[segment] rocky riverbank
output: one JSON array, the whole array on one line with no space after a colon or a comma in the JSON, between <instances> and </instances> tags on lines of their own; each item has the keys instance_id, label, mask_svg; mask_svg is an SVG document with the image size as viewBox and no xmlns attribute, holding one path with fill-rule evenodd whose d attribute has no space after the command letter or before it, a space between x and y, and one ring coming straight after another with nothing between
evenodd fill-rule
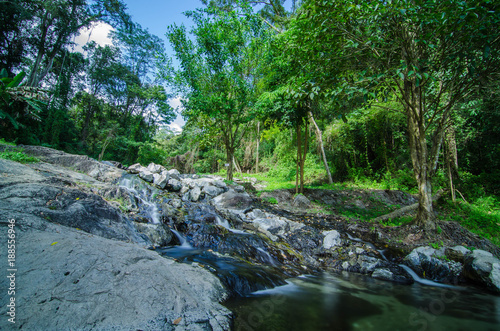
<instances>
[{"instance_id":1,"label":"rocky riverbank","mask_svg":"<svg viewBox=\"0 0 500 331\"><path fill-rule=\"evenodd\" d=\"M15 324L17 328L99 329L226 330L231 328L231 312L219 304L232 295L246 295L254 291L284 284L287 278L323 270L340 270L366 274L378 279L407 284L422 280L453 284L475 284L494 292L500 292L500 249L451 222L440 223L441 233L430 235L413 226L391 227L365 222L348 222L339 216L305 213L312 200L333 206L363 205L362 192L307 191L305 195L295 197L288 191L275 191L267 194L279 201L279 208L266 202L266 195L258 199L241 185L225 183L221 178L210 176L184 175L173 169L167 169L155 164L144 166L136 164L123 171L116 163L98 162L85 156L72 155L42 147L24 146L26 153L38 157L42 162L26 165L0 159L0 240L7 242L9 219L16 222L16 258L18 262L16 299L19 304ZM376 202L404 205L414 203L413 197L402 192L378 191ZM6 298L2 298L1 314L6 314ZM8 288L8 279L0 279L0 287ZM7 259L2 259L1 266L5 271Z\"/></svg>"}]
</instances>

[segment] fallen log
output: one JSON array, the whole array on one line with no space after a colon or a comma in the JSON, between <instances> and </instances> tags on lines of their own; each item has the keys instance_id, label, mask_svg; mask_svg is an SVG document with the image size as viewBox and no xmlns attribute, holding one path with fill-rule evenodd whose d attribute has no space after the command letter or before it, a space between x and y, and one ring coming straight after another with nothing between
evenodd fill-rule
<instances>
[{"instance_id":1,"label":"fallen log","mask_svg":"<svg viewBox=\"0 0 500 331\"><path fill-rule=\"evenodd\" d=\"M403 207L388 214L377 217L372 220L374 222L379 222L400 217L409 212L411 212L417 209L420 203L416 203L411 205ZM438 191L437 191L435 195L432 198L433 201L437 201L445 192L446 191L442 189Z\"/></svg>"}]
</instances>

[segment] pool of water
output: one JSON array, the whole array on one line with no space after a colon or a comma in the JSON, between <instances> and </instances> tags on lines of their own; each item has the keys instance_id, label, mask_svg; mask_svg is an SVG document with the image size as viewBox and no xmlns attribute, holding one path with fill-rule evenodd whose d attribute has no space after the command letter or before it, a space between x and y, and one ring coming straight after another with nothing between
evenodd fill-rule
<instances>
[{"instance_id":1,"label":"pool of water","mask_svg":"<svg viewBox=\"0 0 500 331\"><path fill-rule=\"evenodd\" d=\"M233 298L224 304L236 314L234 330L392 330L500 330L500 296L492 295L473 288L453 289L429 286L416 283L412 285L402 285L378 280L362 275L344 272L338 273L325 273L316 275L304 276L288 280L287 285L277 287L269 290L257 291L246 297Z\"/></svg>"}]
</instances>

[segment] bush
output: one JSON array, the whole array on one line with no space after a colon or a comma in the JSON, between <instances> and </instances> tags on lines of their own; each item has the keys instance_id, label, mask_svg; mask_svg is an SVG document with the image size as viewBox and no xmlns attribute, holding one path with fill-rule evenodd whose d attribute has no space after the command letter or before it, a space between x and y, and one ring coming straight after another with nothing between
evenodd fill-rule
<instances>
[{"instance_id":1,"label":"bush","mask_svg":"<svg viewBox=\"0 0 500 331\"><path fill-rule=\"evenodd\" d=\"M38 158L30 156L25 154L23 149L21 148L15 148L13 149L7 150L1 153L0 154L0 158L9 160L25 164L28 163L35 163L40 161Z\"/></svg>"}]
</instances>

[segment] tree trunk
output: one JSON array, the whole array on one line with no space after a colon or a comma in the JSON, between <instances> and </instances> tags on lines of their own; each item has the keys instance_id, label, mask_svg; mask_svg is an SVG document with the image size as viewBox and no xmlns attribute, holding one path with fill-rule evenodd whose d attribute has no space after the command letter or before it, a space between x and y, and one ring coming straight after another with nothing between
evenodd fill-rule
<instances>
[{"instance_id":1,"label":"tree trunk","mask_svg":"<svg viewBox=\"0 0 500 331\"><path fill-rule=\"evenodd\" d=\"M429 158L425 130L425 119L423 115L422 103L420 96L420 89L410 82L405 82L405 91L411 90L406 96L410 101L406 108L410 152L415 176L417 181L419 194L419 205L416 218L416 224L427 230L434 230L436 227L432 203L432 195L431 178L428 160Z\"/></svg>"},{"instance_id":2,"label":"tree trunk","mask_svg":"<svg viewBox=\"0 0 500 331\"><path fill-rule=\"evenodd\" d=\"M316 132L317 139L318 141L322 156L329 183L329 184L333 184L333 182L331 174L324 149L322 138L322 133L314 119L313 115L311 111L308 112L308 113L311 123L314 125Z\"/></svg>"},{"instance_id":3,"label":"tree trunk","mask_svg":"<svg viewBox=\"0 0 500 331\"><path fill-rule=\"evenodd\" d=\"M258 173L259 171L259 153L260 135L260 122L258 122L257 125L257 141L256 158L256 171L254 172Z\"/></svg>"},{"instance_id":4,"label":"tree trunk","mask_svg":"<svg viewBox=\"0 0 500 331\"><path fill-rule=\"evenodd\" d=\"M227 175L227 180L232 181L233 179L233 153L231 149L226 146L227 164L228 164Z\"/></svg>"},{"instance_id":5,"label":"tree trunk","mask_svg":"<svg viewBox=\"0 0 500 331\"><path fill-rule=\"evenodd\" d=\"M297 149L296 168L296 188L295 193L298 194L299 192L299 176L300 170L301 150L301 132L300 123L298 123L296 128L297 138Z\"/></svg>"}]
</instances>

